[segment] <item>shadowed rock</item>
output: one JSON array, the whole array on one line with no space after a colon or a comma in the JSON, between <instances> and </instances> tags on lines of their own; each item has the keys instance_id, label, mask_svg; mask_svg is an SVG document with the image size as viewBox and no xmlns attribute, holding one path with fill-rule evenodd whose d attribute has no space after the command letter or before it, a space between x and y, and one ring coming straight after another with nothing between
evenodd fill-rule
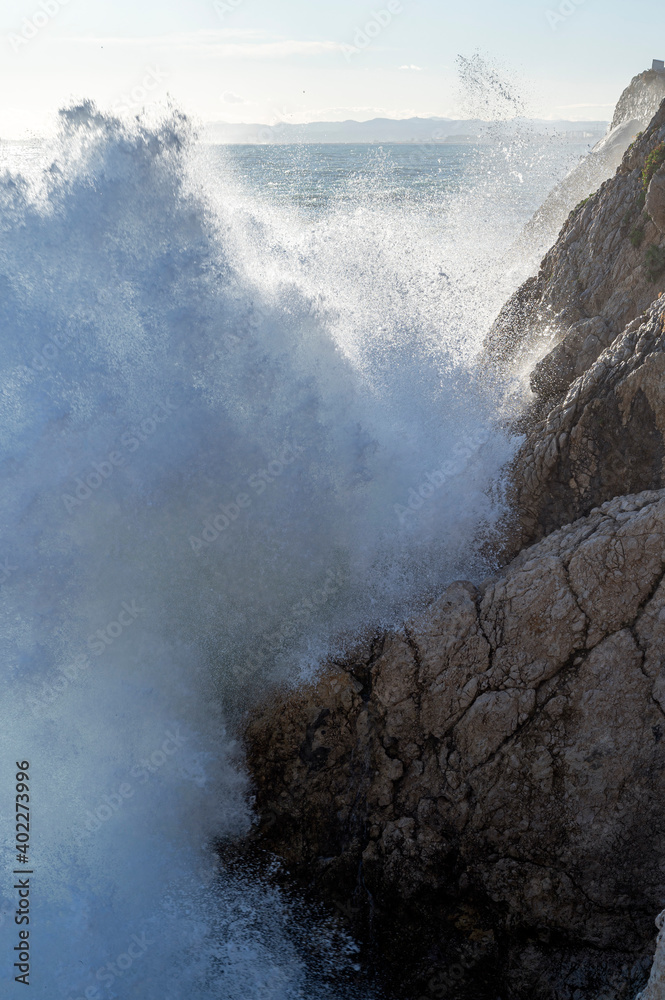
<instances>
[{"instance_id":1,"label":"shadowed rock","mask_svg":"<svg viewBox=\"0 0 665 1000\"><path fill-rule=\"evenodd\" d=\"M544 418L532 425L510 471L509 498L512 506L509 521L503 528L503 556L508 559L526 545L579 517L605 501L624 494L665 487L665 298L650 308L645 316L633 322L580 378L574 382L561 402Z\"/></svg>"},{"instance_id":2,"label":"shadowed rock","mask_svg":"<svg viewBox=\"0 0 665 1000\"><path fill-rule=\"evenodd\" d=\"M462 963L465 977L444 995L478 997L491 982L504 998L549 997L571 1000L616 980L613 997L631 996L645 979L653 946L653 919L665 892L665 490L617 499L523 551L506 570L477 589L468 583L454 583L423 618L407 623L402 632L380 636L361 655L331 667L314 687L285 695L253 717L245 733L259 816L254 844L278 856L317 887L319 896L357 907L356 931L374 937L395 980L420 981L422 990L452 962Z\"/></svg>"}]
</instances>

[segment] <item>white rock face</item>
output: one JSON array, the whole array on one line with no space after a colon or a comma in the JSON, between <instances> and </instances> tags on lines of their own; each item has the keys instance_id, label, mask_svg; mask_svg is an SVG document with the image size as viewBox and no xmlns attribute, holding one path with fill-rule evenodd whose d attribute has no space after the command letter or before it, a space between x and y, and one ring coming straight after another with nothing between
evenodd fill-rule
<instances>
[{"instance_id":1,"label":"white rock face","mask_svg":"<svg viewBox=\"0 0 665 1000\"><path fill-rule=\"evenodd\" d=\"M655 174L650 183L647 194L646 209L655 225L661 233L665 233L665 172L661 169Z\"/></svg>"},{"instance_id":2,"label":"white rock face","mask_svg":"<svg viewBox=\"0 0 665 1000\"><path fill-rule=\"evenodd\" d=\"M638 119L641 123L642 128L646 127L665 97L665 76L650 69L633 78L622 94L617 104L611 126L611 130L623 124L632 119Z\"/></svg>"},{"instance_id":3,"label":"white rock face","mask_svg":"<svg viewBox=\"0 0 665 1000\"><path fill-rule=\"evenodd\" d=\"M665 97L665 75L648 70L635 77L620 98L607 134L594 147L586 157L556 186L525 228L519 243L520 248L531 239L537 239L538 233L562 226L569 212L580 201L598 189L602 183L612 177L619 166L624 155L639 133L646 130Z\"/></svg>"}]
</instances>

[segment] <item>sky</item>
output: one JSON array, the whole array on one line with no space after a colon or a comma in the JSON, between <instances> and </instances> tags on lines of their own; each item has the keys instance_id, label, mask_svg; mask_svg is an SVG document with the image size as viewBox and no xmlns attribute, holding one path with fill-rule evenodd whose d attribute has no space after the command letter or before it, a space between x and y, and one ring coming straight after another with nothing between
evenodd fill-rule
<instances>
[{"instance_id":1,"label":"sky","mask_svg":"<svg viewBox=\"0 0 665 1000\"><path fill-rule=\"evenodd\" d=\"M608 120L621 92L635 74L650 66L653 58L665 59L665 7L662 0L463 0L339 0L329 3L298 0L4 0L0 12L0 82L3 99L0 108L0 138L10 138L51 129L58 108L87 97L102 107L133 113L171 99L200 121L254 122L265 123L422 116L473 117L487 110L460 77L458 56L471 61L478 55L508 82L517 108L530 117L578 120Z\"/></svg>"}]
</instances>

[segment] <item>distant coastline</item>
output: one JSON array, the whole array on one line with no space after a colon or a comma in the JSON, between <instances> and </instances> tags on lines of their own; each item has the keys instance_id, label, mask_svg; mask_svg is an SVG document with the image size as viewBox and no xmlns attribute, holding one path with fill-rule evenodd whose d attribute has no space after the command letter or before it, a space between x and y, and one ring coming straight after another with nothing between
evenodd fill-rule
<instances>
[{"instance_id":1,"label":"distant coastline","mask_svg":"<svg viewBox=\"0 0 665 1000\"><path fill-rule=\"evenodd\" d=\"M202 141L220 144L276 144L309 143L315 144L336 143L372 144L379 143L412 144L481 143L492 141L498 130L509 135L524 132L540 136L555 136L562 141L595 143L606 134L608 121L579 121L515 118L498 122L493 122L476 119L466 120L415 117L407 119L378 118L363 122L348 120L340 122L315 122L300 124L279 121L274 124L210 122L202 130Z\"/></svg>"}]
</instances>

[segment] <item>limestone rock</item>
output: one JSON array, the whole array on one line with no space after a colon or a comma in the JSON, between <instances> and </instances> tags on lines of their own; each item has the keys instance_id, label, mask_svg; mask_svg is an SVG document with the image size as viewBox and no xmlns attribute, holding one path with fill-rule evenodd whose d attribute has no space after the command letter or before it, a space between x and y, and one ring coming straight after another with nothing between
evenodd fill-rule
<instances>
[{"instance_id":1,"label":"limestone rock","mask_svg":"<svg viewBox=\"0 0 665 1000\"><path fill-rule=\"evenodd\" d=\"M367 652L329 669L315 686L270 702L248 724L246 739L259 816L254 844L284 860L330 901L354 906L360 933L371 934L397 980L405 974L425 992L438 982L438 996L577 999L581 997L629 998L645 983L653 951L652 922L665 890L665 489L616 499L522 552L504 571L477 590L469 583L453 584L422 618L407 623L401 633L378 636ZM456 962L464 973L453 989L444 971Z\"/></svg>"},{"instance_id":2,"label":"limestone rock","mask_svg":"<svg viewBox=\"0 0 665 1000\"><path fill-rule=\"evenodd\" d=\"M661 102L665 97L665 76L651 69L643 72L634 77L617 102L612 122L610 128L613 129L632 119L641 119L646 125L651 120Z\"/></svg>"},{"instance_id":3,"label":"limestone rock","mask_svg":"<svg viewBox=\"0 0 665 1000\"><path fill-rule=\"evenodd\" d=\"M561 402L544 418L533 424L512 466L509 493L512 509L510 525L504 526L503 552L508 556L559 527L589 513L595 507L618 495L665 487L665 298L658 301L606 349L585 375L574 382Z\"/></svg>"},{"instance_id":4,"label":"limestone rock","mask_svg":"<svg viewBox=\"0 0 665 1000\"><path fill-rule=\"evenodd\" d=\"M665 96L665 75L650 70L636 76L622 94L617 104L611 125L607 133L580 162L557 184L525 227L515 247L518 255L532 245L540 243L540 234L551 231L553 226L560 229L572 207L600 187L602 183L614 174L636 136L647 128Z\"/></svg>"},{"instance_id":5,"label":"limestone rock","mask_svg":"<svg viewBox=\"0 0 665 1000\"><path fill-rule=\"evenodd\" d=\"M600 189L570 214L555 245L545 257L537 275L526 282L505 305L489 334L485 349L485 367L497 377L532 370L531 385L539 400L539 413L543 413L564 396L573 380L582 375L623 330L646 310L660 291L665 290L665 236L645 210L644 171L648 155L665 139L665 102L641 137L627 151L615 176L601 185Z\"/></svg>"},{"instance_id":6,"label":"limestone rock","mask_svg":"<svg viewBox=\"0 0 665 1000\"><path fill-rule=\"evenodd\" d=\"M655 225L661 233L665 233L665 172L662 168L656 172L651 180L648 188L645 207Z\"/></svg>"}]
</instances>

